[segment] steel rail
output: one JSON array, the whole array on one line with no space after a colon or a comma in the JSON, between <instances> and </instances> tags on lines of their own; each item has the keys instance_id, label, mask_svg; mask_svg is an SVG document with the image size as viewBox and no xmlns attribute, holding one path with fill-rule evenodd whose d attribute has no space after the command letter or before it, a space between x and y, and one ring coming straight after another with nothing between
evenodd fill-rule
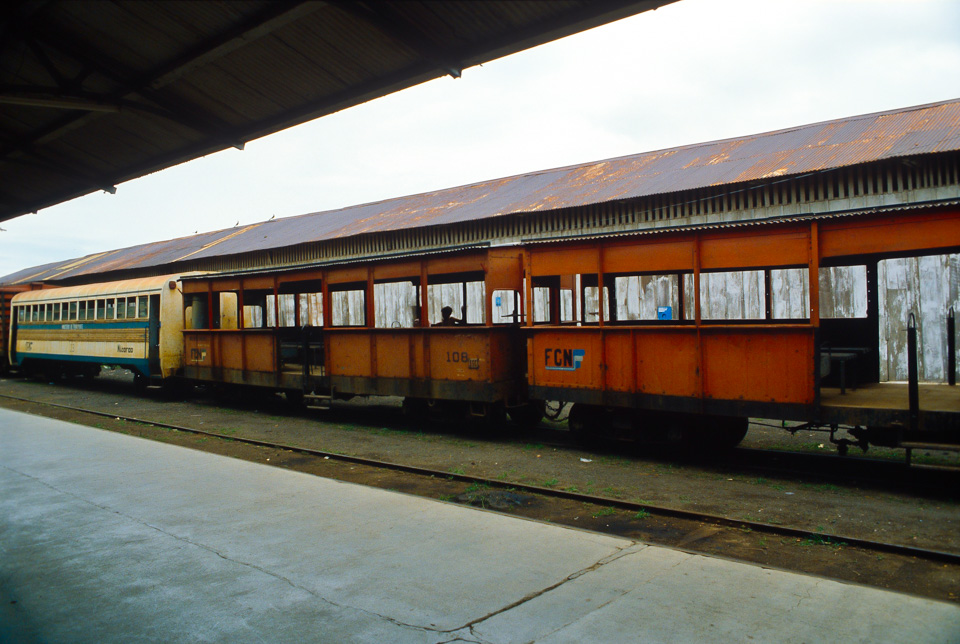
<instances>
[{"instance_id":1,"label":"steel rail","mask_svg":"<svg viewBox=\"0 0 960 644\"><path fill-rule=\"evenodd\" d=\"M960 553L955 553L871 540L843 535L782 526L754 521L733 519L719 515L641 503L520 483L515 483L475 476L448 472L376 459L347 455L269 441L227 435L199 429L56 403L34 400L0 393L0 398L41 405L108 418L132 422L252 445L285 450L317 457L424 476L481 484L494 488L528 493L633 511L645 511L655 515L701 522L738 529L748 528L754 531L774 535L820 540L825 543L860 547L867 550L916 557L922 559L960 565Z\"/></svg>"}]
</instances>

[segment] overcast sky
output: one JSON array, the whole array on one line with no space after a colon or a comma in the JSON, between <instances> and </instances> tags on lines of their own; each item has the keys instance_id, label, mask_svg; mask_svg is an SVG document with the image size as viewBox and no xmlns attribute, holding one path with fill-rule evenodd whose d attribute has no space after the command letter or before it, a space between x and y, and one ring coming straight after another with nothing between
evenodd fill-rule
<instances>
[{"instance_id":1,"label":"overcast sky","mask_svg":"<svg viewBox=\"0 0 960 644\"><path fill-rule=\"evenodd\" d=\"M528 172L960 97L960 2L953 0L683 0L671 5L464 71L462 79L439 79L247 144L244 151L231 149L120 185L115 195L97 193L0 224L0 277L25 268L102 251L261 221L375 201Z\"/></svg>"}]
</instances>

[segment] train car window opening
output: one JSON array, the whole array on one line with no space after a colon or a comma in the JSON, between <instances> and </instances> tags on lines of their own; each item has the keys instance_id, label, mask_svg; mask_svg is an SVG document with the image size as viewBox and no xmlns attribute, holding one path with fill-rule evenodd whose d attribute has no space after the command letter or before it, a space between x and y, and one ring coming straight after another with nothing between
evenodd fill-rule
<instances>
[{"instance_id":1,"label":"train car window opening","mask_svg":"<svg viewBox=\"0 0 960 644\"><path fill-rule=\"evenodd\" d=\"M116 315L117 319L126 319L126 298L118 298L117 303L117 308Z\"/></svg>"},{"instance_id":2,"label":"train car window opening","mask_svg":"<svg viewBox=\"0 0 960 644\"><path fill-rule=\"evenodd\" d=\"M308 292L298 294L299 302L299 326L305 326L323 327L323 297L322 292Z\"/></svg>"},{"instance_id":3,"label":"train car window opening","mask_svg":"<svg viewBox=\"0 0 960 644\"><path fill-rule=\"evenodd\" d=\"M707 321L732 320L766 320L766 297L765 272L761 270L748 271L729 271L703 272L700 276L700 295L701 319ZM685 280L685 299L689 301L687 314L692 318L694 314L693 310L693 277L690 273Z\"/></svg>"},{"instance_id":4,"label":"train car window opening","mask_svg":"<svg viewBox=\"0 0 960 644\"><path fill-rule=\"evenodd\" d=\"M533 310L534 324L541 324L555 322L551 318L551 288L547 286L533 286Z\"/></svg>"},{"instance_id":5,"label":"train car window opening","mask_svg":"<svg viewBox=\"0 0 960 644\"><path fill-rule=\"evenodd\" d=\"M443 317L443 309L448 306L451 310L451 318L455 318L458 325L482 325L486 323L484 302L486 295L485 274L479 271L429 275L426 297L428 309L428 322L430 326L446 326Z\"/></svg>"},{"instance_id":6,"label":"train car window opening","mask_svg":"<svg viewBox=\"0 0 960 644\"><path fill-rule=\"evenodd\" d=\"M335 327L361 327L366 326L366 283L359 283L339 284L330 286L331 325Z\"/></svg>"},{"instance_id":7,"label":"train car window opening","mask_svg":"<svg viewBox=\"0 0 960 644\"><path fill-rule=\"evenodd\" d=\"M188 330L206 329L209 328L208 303L207 294L193 294L184 297L184 328ZM148 307L151 318L155 318L159 315L157 296L151 296L152 301Z\"/></svg>"},{"instance_id":8,"label":"train car window opening","mask_svg":"<svg viewBox=\"0 0 960 644\"><path fill-rule=\"evenodd\" d=\"M251 305L245 303L243 307L243 328L264 328L264 322L263 307L259 305Z\"/></svg>"},{"instance_id":9,"label":"train car window opening","mask_svg":"<svg viewBox=\"0 0 960 644\"><path fill-rule=\"evenodd\" d=\"M147 296L139 296L137 299L137 317L142 319L146 319L149 317L148 300Z\"/></svg>"},{"instance_id":10,"label":"train car window opening","mask_svg":"<svg viewBox=\"0 0 960 644\"><path fill-rule=\"evenodd\" d=\"M218 306L218 328L225 330L235 330L239 328L238 293L234 292L226 291L219 293L219 297L215 298L215 302Z\"/></svg>"},{"instance_id":11,"label":"train car window opening","mask_svg":"<svg viewBox=\"0 0 960 644\"><path fill-rule=\"evenodd\" d=\"M126 317L129 319L135 319L137 316L137 297L128 297L127 300L127 308Z\"/></svg>"},{"instance_id":12,"label":"train car window opening","mask_svg":"<svg viewBox=\"0 0 960 644\"><path fill-rule=\"evenodd\" d=\"M612 322L617 323L642 322L673 322L687 319L681 307L681 275L674 273L668 274L645 274L605 275L608 289L612 285Z\"/></svg>"},{"instance_id":13,"label":"train car window opening","mask_svg":"<svg viewBox=\"0 0 960 644\"><path fill-rule=\"evenodd\" d=\"M25 321L25 312L24 307L20 306L21 307L17 307L17 318L18 322L22 322Z\"/></svg>"},{"instance_id":14,"label":"train car window opening","mask_svg":"<svg viewBox=\"0 0 960 644\"><path fill-rule=\"evenodd\" d=\"M574 297L575 291L572 289L559 288L559 320L560 324L567 324L576 323L575 301Z\"/></svg>"},{"instance_id":15,"label":"train car window opening","mask_svg":"<svg viewBox=\"0 0 960 644\"><path fill-rule=\"evenodd\" d=\"M243 294L243 328L272 328L276 326L273 320L274 317L273 298L272 292L264 290L245 290Z\"/></svg>"},{"instance_id":16,"label":"train car window opening","mask_svg":"<svg viewBox=\"0 0 960 644\"><path fill-rule=\"evenodd\" d=\"M78 302L74 301L75 302L70 302L69 307L69 320L74 321L78 319Z\"/></svg>"},{"instance_id":17,"label":"train car window opening","mask_svg":"<svg viewBox=\"0 0 960 644\"><path fill-rule=\"evenodd\" d=\"M420 313L420 296L419 280L408 279L404 280L375 282L374 286L375 328L413 328L418 324Z\"/></svg>"},{"instance_id":18,"label":"train car window opening","mask_svg":"<svg viewBox=\"0 0 960 644\"><path fill-rule=\"evenodd\" d=\"M294 294L279 294L279 327L295 327L299 325L296 318L296 303Z\"/></svg>"},{"instance_id":19,"label":"train car window opening","mask_svg":"<svg viewBox=\"0 0 960 644\"><path fill-rule=\"evenodd\" d=\"M563 274L565 275L539 276L533 278L534 324L549 324L568 325L597 324L599 308L598 295L598 276L594 274ZM610 319L610 286L604 286L605 299L605 321ZM607 279L608 285L615 283L612 276Z\"/></svg>"},{"instance_id":20,"label":"train car window opening","mask_svg":"<svg viewBox=\"0 0 960 644\"><path fill-rule=\"evenodd\" d=\"M492 294L492 323L496 325L509 324L519 324L523 322L521 294L520 290L505 290L495 290Z\"/></svg>"},{"instance_id":21,"label":"train car window opening","mask_svg":"<svg viewBox=\"0 0 960 644\"><path fill-rule=\"evenodd\" d=\"M583 315L582 322L585 324L598 324L600 316L601 302L599 285L587 285L582 287ZM604 285L602 303L603 311L603 318L605 322L610 320L610 295L609 288ZM596 278L596 275L591 276Z\"/></svg>"},{"instance_id":22,"label":"train car window opening","mask_svg":"<svg viewBox=\"0 0 960 644\"><path fill-rule=\"evenodd\" d=\"M105 319L110 320L115 319L115 301L112 297L106 300L106 308Z\"/></svg>"},{"instance_id":23,"label":"train car window opening","mask_svg":"<svg viewBox=\"0 0 960 644\"><path fill-rule=\"evenodd\" d=\"M443 308L448 307L452 309L451 318L457 319L457 324L470 325L480 325L485 323L484 303L485 284L481 281L471 281L471 282L428 284L427 293L429 312L429 322L431 326L440 325L446 325L443 320Z\"/></svg>"},{"instance_id":24,"label":"train car window opening","mask_svg":"<svg viewBox=\"0 0 960 644\"><path fill-rule=\"evenodd\" d=\"M82 300L77 303L78 309L77 319L81 321L86 321L86 312L87 302Z\"/></svg>"},{"instance_id":25,"label":"train car window opening","mask_svg":"<svg viewBox=\"0 0 960 644\"><path fill-rule=\"evenodd\" d=\"M809 306L810 296L808 267L770 269L769 278L770 291L769 295L770 307L770 319L780 321L792 321L805 322L809 320Z\"/></svg>"},{"instance_id":26,"label":"train car window opening","mask_svg":"<svg viewBox=\"0 0 960 644\"><path fill-rule=\"evenodd\" d=\"M276 309L276 297L272 294L266 294L264 298L264 326L270 328L277 328ZM245 301L249 301L249 293L245 293Z\"/></svg>"},{"instance_id":27,"label":"train car window opening","mask_svg":"<svg viewBox=\"0 0 960 644\"><path fill-rule=\"evenodd\" d=\"M829 319L867 318L867 266L862 265L852 265L820 267L819 280L820 317ZM897 260L884 260L884 262Z\"/></svg>"},{"instance_id":28,"label":"train car window opening","mask_svg":"<svg viewBox=\"0 0 960 644\"><path fill-rule=\"evenodd\" d=\"M54 303L54 321L61 321L62 303Z\"/></svg>"}]
</instances>

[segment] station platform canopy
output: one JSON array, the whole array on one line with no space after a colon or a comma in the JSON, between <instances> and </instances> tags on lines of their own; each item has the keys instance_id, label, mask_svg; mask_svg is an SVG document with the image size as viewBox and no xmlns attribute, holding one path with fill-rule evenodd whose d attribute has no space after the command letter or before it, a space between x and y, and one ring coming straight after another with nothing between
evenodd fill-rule
<instances>
[{"instance_id":1,"label":"station platform canopy","mask_svg":"<svg viewBox=\"0 0 960 644\"><path fill-rule=\"evenodd\" d=\"M241 148L246 142L443 75L458 77L464 69L565 36L667 4L676 0L430 1L387 2L238 0L109 2L98 0L25 0L0 8L0 222L99 190L114 192L117 184L229 147Z\"/></svg>"}]
</instances>

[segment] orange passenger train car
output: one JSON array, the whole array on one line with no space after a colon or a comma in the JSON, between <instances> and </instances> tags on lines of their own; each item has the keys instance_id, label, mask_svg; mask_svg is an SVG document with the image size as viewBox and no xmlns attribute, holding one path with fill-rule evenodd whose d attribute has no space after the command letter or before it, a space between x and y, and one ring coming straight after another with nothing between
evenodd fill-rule
<instances>
[{"instance_id":1,"label":"orange passenger train car","mask_svg":"<svg viewBox=\"0 0 960 644\"><path fill-rule=\"evenodd\" d=\"M955 207L880 214L815 216L651 230L629 234L550 241L527 245L525 298L532 315L527 318L529 395L536 399L571 401L570 428L583 437L622 433L659 440L686 440L714 446L737 444L746 432L748 417L795 420L821 426L851 425L859 443L889 445L956 443L960 427L960 391L942 384L879 382L879 321L877 265L883 259L950 253L960 251L960 213ZM820 284L836 266L855 273L866 282L867 304L864 314L843 319L820 309ZM778 292L771 285L789 278L799 285L792 297L804 305L791 308L775 301ZM745 286L742 292L726 292L719 302L709 297L709 282L720 277ZM629 306L645 297L658 306ZM737 306L739 300L754 299L756 306Z\"/></svg>"},{"instance_id":2,"label":"orange passenger train car","mask_svg":"<svg viewBox=\"0 0 960 644\"><path fill-rule=\"evenodd\" d=\"M521 250L474 247L412 257L408 256L270 271L200 276L184 279L184 377L197 381L268 387L285 392L289 399L305 399L309 406L324 407L334 398L368 395L402 396L409 411L419 413L442 407L445 412L499 422L507 412L516 419L539 420L539 407L528 403L525 375L526 353L521 325L523 262Z\"/></svg>"}]
</instances>

